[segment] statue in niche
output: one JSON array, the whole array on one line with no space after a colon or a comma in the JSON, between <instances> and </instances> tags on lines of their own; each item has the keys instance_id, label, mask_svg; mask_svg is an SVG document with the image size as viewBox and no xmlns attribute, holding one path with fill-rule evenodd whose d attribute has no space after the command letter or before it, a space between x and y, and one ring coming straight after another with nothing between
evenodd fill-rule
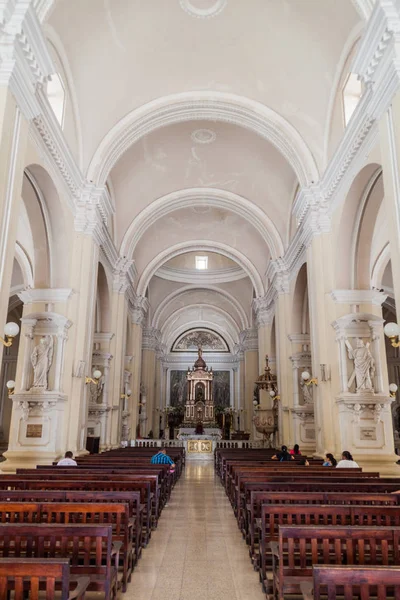
<instances>
[{"instance_id":1,"label":"statue in niche","mask_svg":"<svg viewBox=\"0 0 400 600\"><path fill-rule=\"evenodd\" d=\"M199 401L204 402L204 390L202 385L198 385L197 387L196 385L196 402L198 402Z\"/></svg>"},{"instance_id":2,"label":"statue in niche","mask_svg":"<svg viewBox=\"0 0 400 600\"><path fill-rule=\"evenodd\" d=\"M313 404L313 398L312 387L306 385L306 384L301 377L300 380L300 385L303 398L303 404L308 405Z\"/></svg>"},{"instance_id":3,"label":"statue in niche","mask_svg":"<svg viewBox=\"0 0 400 600\"><path fill-rule=\"evenodd\" d=\"M34 347L31 357L31 361L34 373L34 380L32 388L47 390L48 388L48 375L53 359L53 336L49 335L46 335L41 337L38 345Z\"/></svg>"},{"instance_id":4,"label":"statue in niche","mask_svg":"<svg viewBox=\"0 0 400 600\"><path fill-rule=\"evenodd\" d=\"M374 391L373 384L373 380L375 373L375 361L369 348L370 343L365 344L361 338L356 338L356 348L353 348L349 341L346 338L346 346L348 350L349 359L354 361L354 369L348 381L348 388L350 388L354 381L356 381L356 392L367 391Z\"/></svg>"},{"instance_id":5,"label":"statue in niche","mask_svg":"<svg viewBox=\"0 0 400 600\"><path fill-rule=\"evenodd\" d=\"M97 404L97 403L101 404L102 400L102 396L104 388L105 382L104 376L103 374L97 384L90 382L89 386L90 402L92 404Z\"/></svg>"}]
</instances>

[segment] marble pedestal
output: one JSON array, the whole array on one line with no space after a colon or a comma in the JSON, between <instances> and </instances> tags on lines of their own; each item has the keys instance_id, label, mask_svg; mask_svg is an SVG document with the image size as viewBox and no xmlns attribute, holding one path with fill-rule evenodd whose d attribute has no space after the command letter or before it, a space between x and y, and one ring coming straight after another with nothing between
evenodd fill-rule
<instances>
[{"instance_id":1,"label":"marble pedestal","mask_svg":"<svg viewBox=\"0 0 400 600\"><path fill-rule=\"evenodd\" d=\"M214 454L217 443L221 438L221 432L219 429L211 428L204 428L205 433L201 435L194 433L193 428L181 428L177 437L183 441L186 455L186 460L214 460Z\"/></svg>"}]
</instances>

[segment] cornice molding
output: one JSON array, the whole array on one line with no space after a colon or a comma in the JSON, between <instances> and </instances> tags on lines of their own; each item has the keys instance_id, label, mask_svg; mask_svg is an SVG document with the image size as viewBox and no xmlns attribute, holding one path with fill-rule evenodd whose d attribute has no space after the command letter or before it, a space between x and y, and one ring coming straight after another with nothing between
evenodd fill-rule
<instances>
[{"instance_id":1,"label":"cornice molding","mask_svg":"<svg viewBox=\"0 0 400 600\"><path fill-rule=\"evenodd\" d=\"M230 267L205 271L193 269L162 267L155 274L156 276L166 280L183 283L187 283L197 285L224 283L236 281L248 277L248 275L239 267Z\"/></svg>"},{"instance_id":2,"label":"cornice molding","mask_svg":"<svg viewBox=\"0 0 400 600\"><path fill-rule=\"evenodd\" d=\"M67 303L74 293L73 289L65 288L33 288L31 289L27 289L22 291L17 294L20 299L24 304L43 303L49 304L62 303Z\"/></svg>"},{"instance_id":3,"label":"cornice molding","mask_svg":"<svg viewBox=\"0 0 400 600\"><path fill-rule=\"evenodd\" d=\"M335 303L340 304L358 305L372 303L370 304L381 306L385 302L387 295L377 290L356 290L332 290L331 294L330 294Z\"/></svg>"}]
</instances>

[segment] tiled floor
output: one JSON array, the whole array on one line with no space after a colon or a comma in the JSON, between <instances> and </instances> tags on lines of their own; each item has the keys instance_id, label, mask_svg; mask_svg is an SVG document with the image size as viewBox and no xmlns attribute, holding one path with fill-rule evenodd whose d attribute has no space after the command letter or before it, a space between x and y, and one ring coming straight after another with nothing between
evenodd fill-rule
<instances>
[{"instance_id":1,"label":"tiled floor","mask_svg":"<svg viewBox=\"0 0 400 600\"><path fill-rule=\"evenodd\" d=\"M238 529L230 504L218 479L215 477L213 463L194 463L187 462L185 472L174 490L169 505L164 509L159 525L134 572L126 594L121 594L121 600L265 600L258 579L258 575L251 566L247 547Z\"/></svg>"}]
</instances>

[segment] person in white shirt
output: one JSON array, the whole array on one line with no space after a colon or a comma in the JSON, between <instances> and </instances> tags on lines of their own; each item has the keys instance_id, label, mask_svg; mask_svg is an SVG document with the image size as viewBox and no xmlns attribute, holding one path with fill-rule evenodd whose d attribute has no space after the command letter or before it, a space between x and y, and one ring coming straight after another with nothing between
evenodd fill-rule
<instances>
[{"instance_id":1,"label":"person in white shirt","mask_svg":"<svg viewBox=\"0 0 400 600\"><path fill-rule=\"evenodd\" d=\"M342 459L337 464L336 468L359 468L359 465L354 461L352 456L350 452L346 451L343 451L342 455Z\"/></svg>"},{"instance_id":2,"label":"person in white shirt","mask_svg":"<svg viewBox=\"0 0 400 600\"><path fill-rule=\"evenodd\" d=\"M71 451L67 451L64 458L60 460L57 464L57 466L77 466L77 462L73 459L73 454Z\"/></svg>"}]
</instances>

